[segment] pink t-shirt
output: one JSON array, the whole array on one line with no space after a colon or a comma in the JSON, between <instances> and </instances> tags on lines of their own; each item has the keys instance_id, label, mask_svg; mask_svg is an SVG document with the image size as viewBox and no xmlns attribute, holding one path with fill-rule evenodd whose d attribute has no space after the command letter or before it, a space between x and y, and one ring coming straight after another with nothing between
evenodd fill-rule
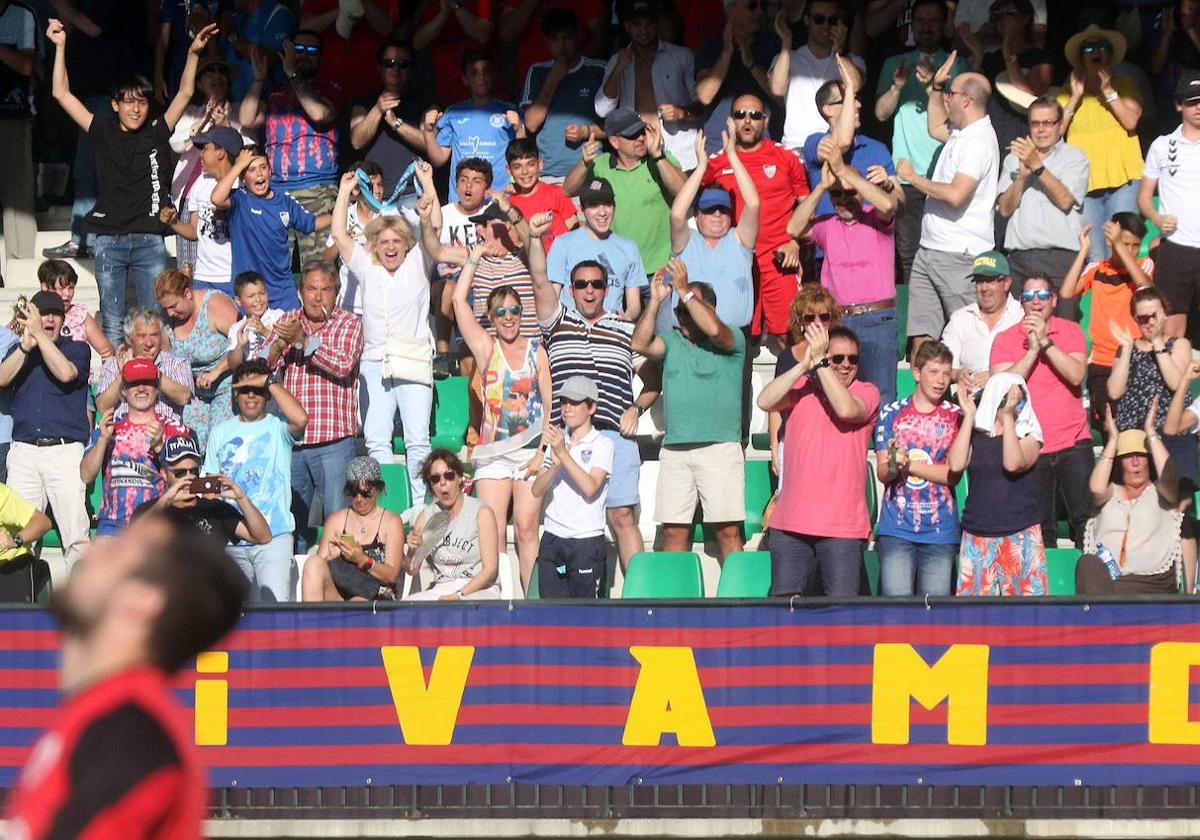
<instances>
[{"instance_id":1,"label":"pink t-shirt","mask_svg":"<svg viewBox=\"0 0 1200 840\"><path fill-rule=\"evenodd\" d=\"M784 481L768 527L813 536L867 539L872 530L865 497L867 462L866 458L880 402L879 390L872 383L853 381L848 390L865 403L869 415L860 424L849 425L836 420L816 376L805 376L798 381L792 392L796 401L786 422L784 453Z\"/></svg>"},{"instance_id":2,"label":"pink t-shirt","mask_svg":"<svg viewBox=\"0 0 1200 840\"><path fill-rule=\"evenodd\" d=\"M1050 454L1068 449L1080 440L1090 439L1087 416L1082 399L1082 386L1072 385L1063 378L1044 357L1040 354L1027 378L1034 411L1041 425L1045 441L1041 454ZM1023 356L1028 348L1028 340L1023 324L1019 323L998 334L993 341L990 359L991 365L1015 362ZM1068 353L1087 354L1083 331L1078 324L1053 315L1049 324L1048 338L1062 350Z\"/></svg>"},{"instance_id":3,"label":"pink t-shirt","mask_svg":"<svg viewBox=\"0 0 1200 840\"><path fill-rule=\"evenodd\" d=\"M892 222L881 220L875 207L866 207L861 221L852 224L845 222L835 215L820 216L812 225L811 234L814 241L825 253L820 281L834 296L838 303L844 306L868 303L895 297L894 266L894 228Z\"/></svg>"}]
</instances>

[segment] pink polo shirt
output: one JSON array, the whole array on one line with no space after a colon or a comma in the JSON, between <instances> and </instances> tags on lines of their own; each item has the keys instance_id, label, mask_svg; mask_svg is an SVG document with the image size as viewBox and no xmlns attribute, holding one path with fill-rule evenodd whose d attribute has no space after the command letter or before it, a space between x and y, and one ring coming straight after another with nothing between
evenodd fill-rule
<instances>
[{"instance_id":1,"label":"pink polo shirt","mask_svg":"<svg viewBox=\"0 0 1200 840\"><path fill-rule=\"evenodd\" d=\"M892 221L881 220L875 207L866 207L861 220L856 223L847 223L835 215L819 216L810 229L814 242L825 252L820 281L842 306L862 304L895 297L894 268L894 229Z\"/></svg>"}]
</instances>

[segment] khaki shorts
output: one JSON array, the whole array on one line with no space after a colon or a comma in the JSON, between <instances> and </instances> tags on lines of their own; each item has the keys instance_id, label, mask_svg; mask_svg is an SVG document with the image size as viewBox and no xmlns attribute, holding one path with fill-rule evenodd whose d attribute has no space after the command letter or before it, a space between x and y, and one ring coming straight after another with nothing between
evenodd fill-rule
<instances>
[{"instance_id":1,"label":"khaki shorts","mask_svg":"<svg viewBox=\"0 0 1200 840\"><path fill-rule=\"evenodd\" d=\"M696 503L699 498L705 523L740 522L745 520L745 479L743 450L737 441L689 446L663 447L660 452L660 468L656 498L656 521L666 524L689 524L693 522Z\"/></svg>"}]
</instances>

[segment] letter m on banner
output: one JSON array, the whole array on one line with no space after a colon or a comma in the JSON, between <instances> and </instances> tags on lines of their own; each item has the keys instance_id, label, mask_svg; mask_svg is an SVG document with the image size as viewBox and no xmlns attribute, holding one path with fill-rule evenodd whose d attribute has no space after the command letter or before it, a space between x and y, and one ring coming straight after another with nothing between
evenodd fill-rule
<instances>
[{"instance_id":1,"label":"letter m on banner","mask_svg":"<svg viewBox=\"0 0 1200 840\"><path fill-rule=\"evenodd\" d=\"M945 700L948 704L947 725L947 743L953 745L985 745L987 736L988 659L990 649L985 645L952 645L934 665L930 666L910 644L883 643L875 645L872 696L872 742L878 744L908 744L910 740L910 697L930 711Z\"/></svg>"}]
</instances>

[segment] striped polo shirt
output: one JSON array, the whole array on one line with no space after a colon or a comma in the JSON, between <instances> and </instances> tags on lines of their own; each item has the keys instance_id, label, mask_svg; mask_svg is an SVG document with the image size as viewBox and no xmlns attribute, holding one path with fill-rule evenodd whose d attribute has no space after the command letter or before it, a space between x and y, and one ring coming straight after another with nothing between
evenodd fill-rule
<instances>
[{"instance_id":1,"label":"striped polo shirt","mask_svg":"<svg viewBox=\"0 0 1200 840\"><path fill-rule=\"evenodd\" d=\"M510 254L499 258L489 255L482 257L476 269L471 289L473 310L479 322L492 336L496 332L488 316L487 300L492 290L510 285L517 292L522 308L520 335L527 338L537 338L540 334L536 313L533 286L528 268L519 257Z\"/></svg>"},{"instance_id":2,"label":"striped polo shirt","mask_svg":"<svg viewBox=\"0 0 1200 840\"><path fill-rule=\"evenodd\" d=\"M618 430L622 413L633 403L632 381L633 369L632 335L635 325L607 312L591 325L577 311L560 306L556 314L549 319L541 322L549 357L553 387L556 394L568 378L578 375L586 377L597 385L600 400L592 424L600 430ZM553 401L552 422L561 423L557 398Z\"/></svg>"}]
</instances>

